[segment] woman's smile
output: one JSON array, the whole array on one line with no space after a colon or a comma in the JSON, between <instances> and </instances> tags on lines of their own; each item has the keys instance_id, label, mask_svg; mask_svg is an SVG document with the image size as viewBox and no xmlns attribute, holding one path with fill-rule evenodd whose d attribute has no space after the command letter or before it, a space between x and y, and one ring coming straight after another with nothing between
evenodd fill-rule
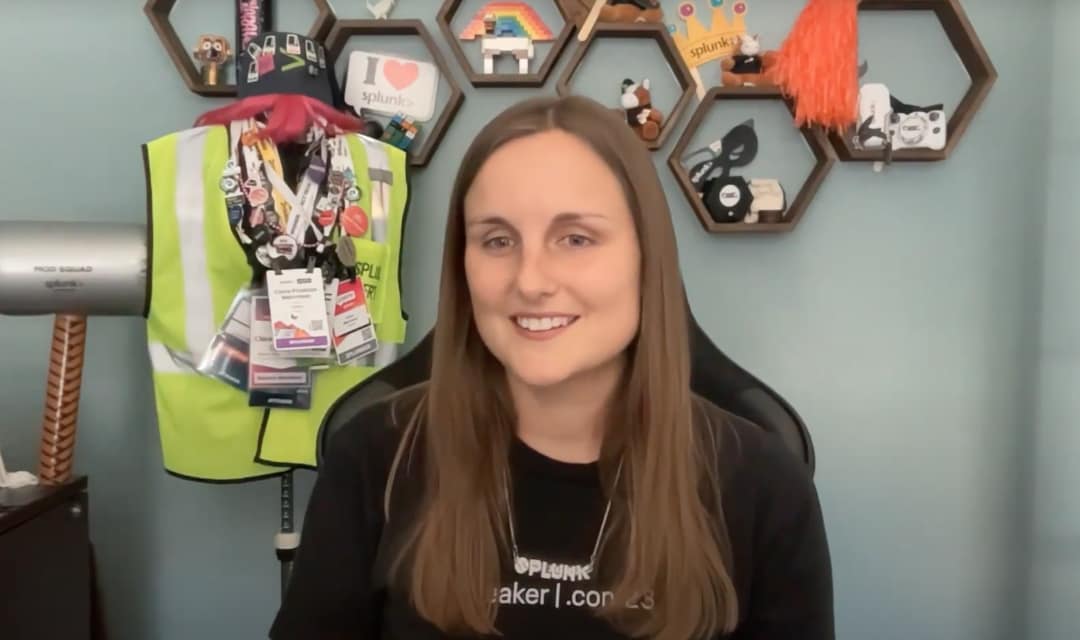
<instances>
[{"instance_id":1,"label":"woman's smile","mask_svg":"<svg viewBox=\"0 0 1080 640\"><path fill-rule=\"evenodd\" d=\"M577 320L580 316L561 314L552 314L542 315L531 314L527 315L515 315L510 318L520 335L531 340L546 340L558 336Z\"/></svg>"}]
</instances>

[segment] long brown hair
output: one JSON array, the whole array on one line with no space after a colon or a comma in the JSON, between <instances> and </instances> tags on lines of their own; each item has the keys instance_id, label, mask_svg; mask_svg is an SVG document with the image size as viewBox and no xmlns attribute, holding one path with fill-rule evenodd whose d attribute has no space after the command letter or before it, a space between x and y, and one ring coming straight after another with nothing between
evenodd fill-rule
<instances>
[{"instance_id":1,"label":"long brown hair","mask_svg":"<svg viewBox=\"0 0 1080 640\"><path fill-rule=\"evenodd\" d=\"M464 196L485 161L506 142L557 127L590 144L620 180L632 212L642 256L640 332L628 348L628 365L617 402L610 407L599 468L609 488L618 459L624 461L619 486L614 488L611 526L605 538L599 569L614 596L601 614L629 635L675 640L709 636L734 628L738 609L729 567L730 552L719 500L715 437L691 394L687 312L670 212L648 149L614 111L583 97L537 97L505 109L479 133L464 155L452 192L447 221L431 375L393 462L385 500L388 518L394 475L415 446L420 452L424 498L394 571L405 566L404 584L416 612L447 633L493 633L503 558L509 554L506 501L503 489L516 418L501 364L488 352L475 327L464 270L465 232ZM652 609L627 609L624 604L643 594L651 594Z\"/></svg>"}]
</instances>

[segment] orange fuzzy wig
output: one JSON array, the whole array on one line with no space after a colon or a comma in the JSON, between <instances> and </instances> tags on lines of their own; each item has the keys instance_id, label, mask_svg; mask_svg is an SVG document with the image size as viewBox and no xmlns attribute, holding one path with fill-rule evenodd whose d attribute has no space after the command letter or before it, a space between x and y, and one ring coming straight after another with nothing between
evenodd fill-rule
<instances>
[{"instance_id":1,"label":"orange fuzzy wig","mask_svg":"<svg viewBox=\"0 0 1080 640\"><path fill-rule=\"evenodd\" d=\"M795 102L795 122L797 126L818 125L828 130L842 131L854 124L857 118L858 76L857 64L858 48L858 0L808 0L790 32L780 47L773 73L774 80L784 94Z\"/></svg>"}]
</instances>

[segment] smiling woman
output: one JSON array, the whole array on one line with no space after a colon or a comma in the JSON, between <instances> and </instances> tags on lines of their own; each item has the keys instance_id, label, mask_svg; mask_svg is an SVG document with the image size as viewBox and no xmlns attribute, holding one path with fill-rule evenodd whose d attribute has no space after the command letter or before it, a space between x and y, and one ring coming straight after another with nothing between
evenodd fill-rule
<instances>
[{"instance_id":1,"label":"smiling woman","mask_svg":"<svg viewBox=\"0 0 1080 640\"><path fill-rule=\"evenodd\" d=\"M588 143L561 129L552 129L509 141L494 152L477 173L465 197L465 233L464 267L476 328L485 345L506 369L508 383L516 401L537 404L538 395L585 375L601 396L609 396L625 368L624 351L638 331L641 254L633 215L619 179ZM550 425L519 424L518 434L541 451L557 458L573 457L598 458L602 433L598 428L589 447L579 452L580 442L555 440ZM560 158L559 162L534 162L534 158ZM576 432L581 425L565 423L567 428ZM550 416L534 415L546 424ZM526 183L536 184L530 188L516 187Z\"/></svg>"},{"instance_id":2,"label":"smiling woman","mask_svg":"<svg viewBox=\"0 0 1080 640\"><path fill-rule=\"evenodd\" d=\"M809 473L780 440L691 393L687 310L670 212L648 149L612 110L582 97L541 97L511 106L487 125L465 153L450 199L430 380L362 411L357 429L341 429L330 447L310 501L293 578L271 634L275 639L345 637L420 640L471 638L610 640L642 637L660 640L769 639L831 640L833 633L831 570L821 511Z\"/></svg>"}]
</instances>

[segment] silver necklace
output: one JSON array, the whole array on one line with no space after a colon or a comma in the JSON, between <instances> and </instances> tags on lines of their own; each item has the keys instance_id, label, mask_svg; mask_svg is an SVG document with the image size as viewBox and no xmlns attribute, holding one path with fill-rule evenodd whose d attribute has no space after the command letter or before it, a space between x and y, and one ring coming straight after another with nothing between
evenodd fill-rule
<instances>
[{"instance_id":1,"label":"silver necklace","mask_svg":"<svg viewBox=\"0 0 1080 640\"><path fill-rule=\"evenodd\" d=\"M615 489L618 485L624 460L620 458L612 488L605 508L603 517L588 564L590 575L595 575L597 557L609 516ZM522 561L518 548L514 524L513 509L510 497L508 474L504 474L504 493L507 506L508 522L514 566L517 567Z\"/></svg>"}]
</instances>

